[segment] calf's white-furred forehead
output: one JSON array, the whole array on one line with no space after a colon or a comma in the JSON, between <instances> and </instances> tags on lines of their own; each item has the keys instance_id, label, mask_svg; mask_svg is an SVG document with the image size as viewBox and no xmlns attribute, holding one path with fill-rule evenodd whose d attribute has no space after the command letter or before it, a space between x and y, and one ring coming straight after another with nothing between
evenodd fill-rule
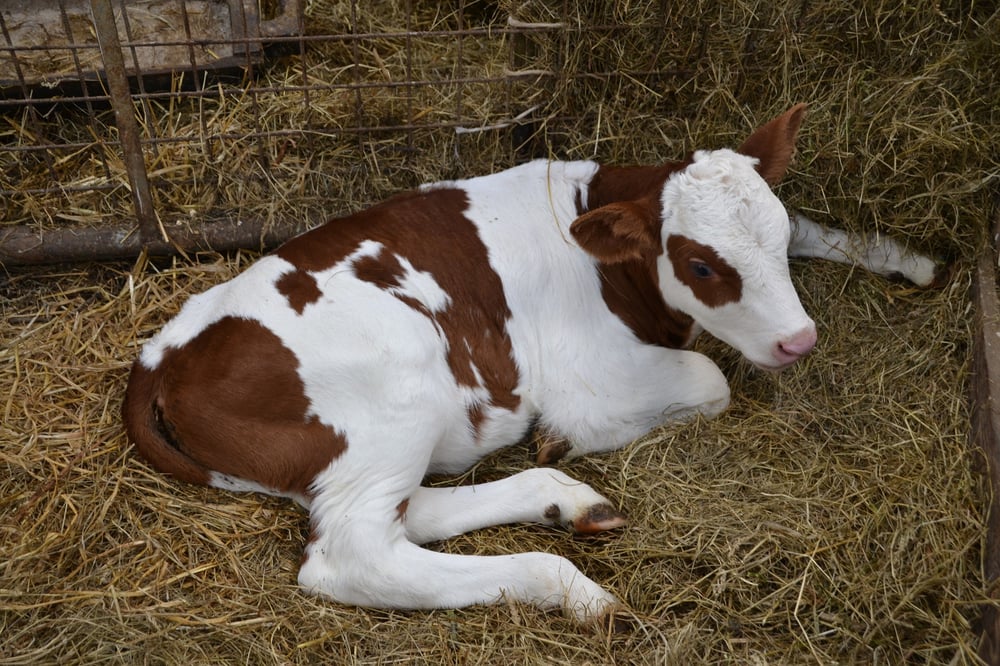
<instances>
[{"instance_id":1,"label":"calf's white-furred forehead","mask_svg":"<svg viewBox=\"0 0 1000 666\"><path fill-rule=\"evenodd\" d=\"M678 234L714 248L722 255L738 261L740 255L779 254L784 258L790 234L787 211L756 170L757 159L724 149L713 151L699 151L694 154L693 161L687 168L671 176L664 188L662 201L665 220L663 235Z\"/></svg>"},{"instance_id":2,"label":"calf's white-furred forehead","mask_svg":"<svg viewBox=\"0 0 1000 666\"><path fill-rule=\"evenodd\" d=\"M775 352L782 342L803 334L813 325L802 307L790 278L787 256L790 228L788 213L755 168L758 160L727 150L696 153L690 166L670 178L664 186L662 235L666 251L658 261L661 288L673 306L692 317L699 326L743 353L745 357L761 367L777 367ZM715 278L703 281L689 273L689 256L713 264Z\"/></svg>"}]
</instances>

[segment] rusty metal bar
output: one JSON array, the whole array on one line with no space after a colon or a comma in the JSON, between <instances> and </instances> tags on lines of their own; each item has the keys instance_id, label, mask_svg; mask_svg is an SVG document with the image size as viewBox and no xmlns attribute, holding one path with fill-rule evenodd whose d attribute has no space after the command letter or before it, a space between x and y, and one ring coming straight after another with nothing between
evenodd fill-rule
<instances>
[{"instance_id":1,"label":"rusty metal bar","mask_svg":"<svg viewBox=\"0 0 1000 666\"><path fill-rule=\"evenodd\" d=\"M448 78L447 84L507 83L511 80L562 76L567 80L603 80L644 78L649 76L683 78L690 78L696 74L696 70L680 68L659 70L639 70L592 72L581 74L564 74L551 71L511 71L495 76L461 77ZM444 83L438 80L418 80L414 81L389 81L361 83L266 86L257 86L252 89L258 93L307 93L311 91L338 89L344 90L367 89L412 89L440 86ZM61 103L84 102L88 100L103 101L110 98L102 96L68 96L61 96L56 100L42 97L33 99L0 99L0 107L11 106L48 106L57 101ZM220 93L215 89L205 90L151 92L135 94L136 99L169 99L218 97ZM235 92L242 94L244 89L236 87Z\"/></svg>"},{"instance_id":2,"label":"rusty metal bar","mask_svg":"<svg viewBox=\"0 0 1000 666\"><path fill-rule=\"evenodd\" d=\"M364 126L364 109L361 88L362 79L360 70L362 61L360 57L360 50L359 41L351 41L352 65L351 69L354 79L355 86L353 86L355 102L355 113L358 127ZM351 0L350 7L350 24L352 33L359 33L357 0ZM358 143L360 147L364 148L364 137L360 132L358 135Z\"/></svg>"},{"instance_id":3,"label":"rusty metal bar","mask_svg":"<svg viewBox=\"0 0 1000 666\"><path fill-rule=\"evenodd\" d=\"M141 72L141 68L137 49L132 46L125 46L133 41L133 35L127 7L126 0L119 0L121 15L126 41L122 46L128 49L131 60L133 71ZM151 119L153 115L152 107L149 100L146 96L145 78L140 75L135 77L139 93L135 98L140 101L146 119ZM159 150L157 144L152 144L154 164L159 157ZM146 122L147 132L155 132L156 123Z\"/></svg>"},{"instance_id":4,"label":"rusty metal bar","mask_svg":"<svg viewBox=\"0 0 1000 666\"><path fill-rule=\"evenodd\" d=\"M148 242L140 238L131 224L94 228L58 229L41 232L26 226L17 226L0 229L0 267L93 261L129 259L136 257L145 249L152 256L169 256L184 252L208 250L223 252L239 249L268 249L276 246L303 229L296 229L294 225L268 225L261 221L218 221L202 223L193 228L182 226L170 227L169 242L158 237Z\"/></svg>"},{"instance_id":5,"label":"rusty metal bar","mask_svg":"<svg viewBox=\"0 0 1000 666\"><path fill-rule=\"evenodd\" d=\"M123 158L125 164L141 238L144 243L152 243L161 237L153 205L139 135L139 129L131 99L128 80L113 11L110 0L91 0L91 7L116 123L118 128Z\"/></svg>"},{"instance_id":6,"label":"rusty metal bar","mask_svg":"<svg viewBox=\"0 0 1000 666\"><path fill-rule=\"evenodd\" d=\"M172 39L153 40L138 38L122 42L123 47L197 46L227 44L260 46L262 38L269 43L296 43L301 40L308 43L365 41L412 38L465 37L483 37L500 38L512 35L565 31L572 33L580 33L585 29L572 26L558 27L546 26L506 27L502 26L477 28L424 30L406 30L396 31L298 35L290 34L274 34L276 21L265 21L260 23L261 36L231 36L212 38ZM623 31L622 25L609 25L591 26L587 25L585 31L589 34L594 33ZM17 46L17 51L49 51L51 46L26 44ZM66 49L92 48L93 44L81 43L71 43L60 47ZM288 17L282 17L282 22L288 21Z\"/></svg>"}]
</instances>

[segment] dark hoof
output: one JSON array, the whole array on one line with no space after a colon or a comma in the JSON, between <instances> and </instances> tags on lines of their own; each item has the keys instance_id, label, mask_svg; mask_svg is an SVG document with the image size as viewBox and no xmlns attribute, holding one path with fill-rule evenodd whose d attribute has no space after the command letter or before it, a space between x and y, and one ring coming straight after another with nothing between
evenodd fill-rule
<instances>
[{"instance_id":1,"label":"dark hoof","mask_svg":"<svg viewBox=\"0 0 1000 666\"><path fill-rule=\"evenodd\" d=\"M953 261L937 266L933 280L926 288L935 289L942 288L950 283L956 271L956 262Z\"/></svg>"},{"instance_id":2,"label":"dark hoof","mask_svg":"<svg viewBox=\"0 0 1000 666\"><path fill-rule=\"evenodd\" d=\"M584 515L570 522L570 527L576 534L593 534L622 527L628 523L626 515L619 511L609 504L598 504L589 508Z\"/></svg>"},{"instance_id":3,"label":"dark hoof","mask_svg":"<svg viewBox=\"0 0 1000 666\"><path fill-rule=\"evenodd\" d=\"M562 459L570 450L571 446L567 440L560 438L539 436L534 443L534 448L536 455L536 463L540 465L550 465L555 463Z\"/></svg>"}]
</instances>

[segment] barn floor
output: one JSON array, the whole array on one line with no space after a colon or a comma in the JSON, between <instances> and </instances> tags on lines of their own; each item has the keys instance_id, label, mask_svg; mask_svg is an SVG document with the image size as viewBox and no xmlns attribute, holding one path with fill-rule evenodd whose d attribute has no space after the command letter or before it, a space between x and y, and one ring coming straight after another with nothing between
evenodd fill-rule
<instances>
[{"instance_id":1,"label":"barn floor","mask_svg":"<svg viewBox=\"0 0 1000 666\"><path fill-rule=\"evenodd\" d=\"M624 599L634 620L632 630L616 634L582 630L561 616L514 605L431 612L386 612L345 607L301 594L294 581L306 530L306 515L289 502L182 485L162 478L134 456L123 435L118 413L129 367L140 345L191 295L229 277L253 258L246 254L153 266L140 263L15 271L0 279L0 663L236 663L621 664L976 663L978 604L985 596L980 573L983 493L967 444L966 375L970 353L969 267L960 265L947 287L924 292L823 262L793 264L804 304L820 325L820 347L806 361L778 376L760 373L711 339L699 347L717 359L733 383L734 404L720 419L657 431L618 453L578 460L561 467L618 502L632 523L618 532L587 539L535 525L489 529L433 546L454 553L501 553L540 549L564 555ZM532 465L526 448L513 448L483 462L459 482L492 479Z\"/></svg>"},{"instance_id":2,"label":"barn floor","mask_svg":"<svg viewBox=\"0 0 1000 666\"><path fill-rule=\"evenodd\" d=\"M158 181L156 208L164 224L246 219L288 226L358 208L418 182L487 172L539 155L635 164L679 157L696 148L737 145L751 128L802 100L811 106L781 198L825 223L898 236L915 247L960 258L948 285L924 292L822 261L793 264L793 276L821 334L816 353L778 376L757 372L717 341L698 341L732 381L733 406L719 418L657 431L617 453L575 460L560 467L617 502L632 522L617 532L586 539L540 526L500 526L431 546L447 552L492 554L539 550L562 554L626 602L632 629L614 634L582 629L559 615L512 604L433 612L385 612L345 607L302 594L295 583L308 520L291 502L175 484L136 459L123 434L119 413L128 370L141 345L192 295L237 274L253 255L31 269L0 266L0 664L703 664L977 664L978 618L991 591L982 578L987 490L968 442L972 259L986 248L1000 180L999 14L993 3L803 1L575 2L366 3L305 2L309 43L258 71L258 92L152 101L143 112L148 165ZM129 224L134 211L124 168L113 149L113 113L94 116L8 113L0 130L0 228L23 225L33 231ZM490 480L533 465L524 446L501 452L450 484ZM40 136L57 144L51 153L25 152Z\"/></svg>"}]
</instances>

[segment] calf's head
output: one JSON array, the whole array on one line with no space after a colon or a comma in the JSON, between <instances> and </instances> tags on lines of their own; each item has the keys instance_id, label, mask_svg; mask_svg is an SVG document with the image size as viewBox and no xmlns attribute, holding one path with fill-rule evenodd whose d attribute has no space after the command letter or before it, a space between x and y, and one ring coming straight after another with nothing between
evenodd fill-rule
<instances>
[{"instance_id":1,"label":"calf's head","mask_svg":"<svg viewBox=\"0 0 1000 666\"><path fill-rule=\"evenodd\" d=\"M738 350L757 367L776 370L788 366L812 350L816 340L816 327L803 309L790 279L787 256L790 228L787 212L769 187L784 177L805 108L800 104L756 131L738 150L701 151L654 188L638 198L610 203L582 214L570 228L579 244L603 263L640 262L647 265L667 305L691 317L701 327Z\"/></svg>"}]
</instances>

